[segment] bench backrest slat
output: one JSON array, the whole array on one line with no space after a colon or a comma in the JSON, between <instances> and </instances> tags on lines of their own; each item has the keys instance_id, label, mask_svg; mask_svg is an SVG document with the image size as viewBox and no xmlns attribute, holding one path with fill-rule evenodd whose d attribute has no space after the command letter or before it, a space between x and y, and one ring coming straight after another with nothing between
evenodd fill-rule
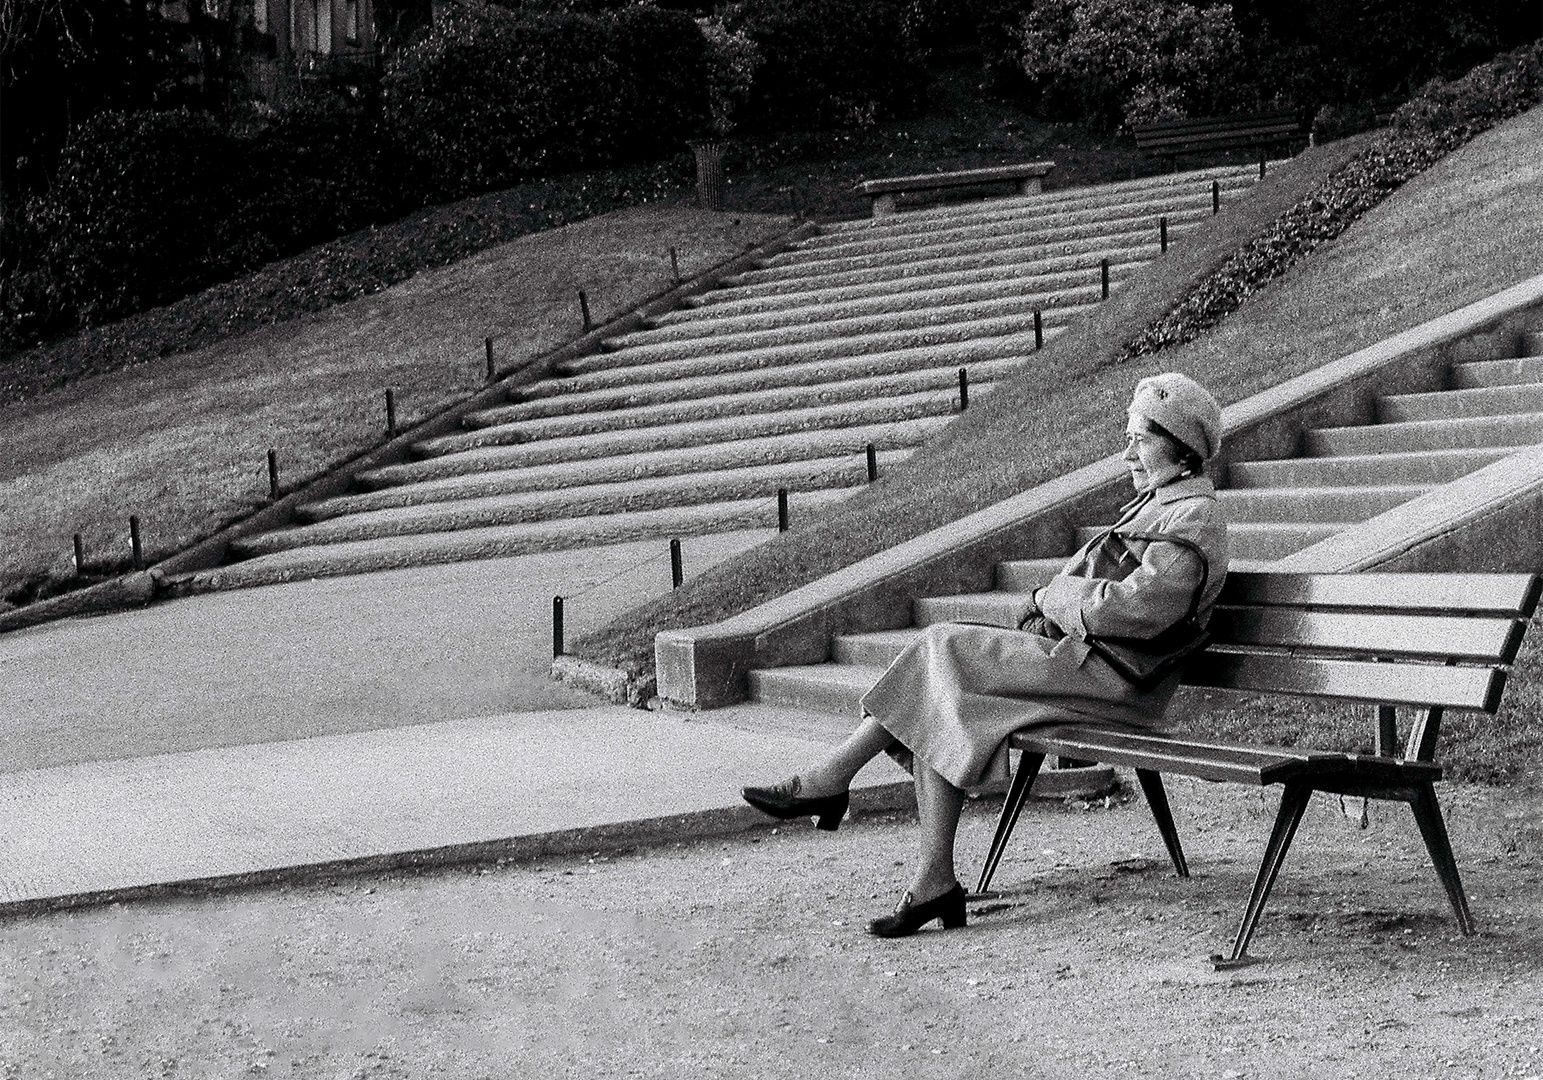
<instances>
[{"instance_id":1,"label":"bench backrest slat","mask_svg":"<svg viewBox=\"0 0 1543 1080\"><path fill-rule=\"evenodd\" d=\"M1271 648L1303 648L1364 652L1374 650L1378 655L1508 663L1515 659L1526 625L1517 618L1374 614L1320 611L1286 607L1217 607L1208 626L1214 639L1226 643Z\"/></svg>"},{"instance_id":2,"label":"bench backrest slat","mask_svg":"<svg viewBox=\"0 0 1543 1080\"><path fill-rule=\"evenodd\" d=\"M1235 606L1264 605L1347 608L1381 612L1420 611L1529 619L1536 609L1543 583L1537 574L1388 573L1322 574L1275 574L1263 572L1229 572L1218 603Z\"/></svg>"},{"instance_id":3,"label":"bench backrest slat","mask_svg":"<svg viewBox=\"0 0 1543 1080\"><path fill-rule=\"evenodd\" d=\"M1213 645L1200 660L1189 667L1184 680L1191 685L1257 692L1272 692L1422 707L1436 706L1493 713L1497 709L1506 678L1503 669L1484 667L1462 667L1312 658L1279 655L1228 652Z\"/></svg>"}]
</instances>

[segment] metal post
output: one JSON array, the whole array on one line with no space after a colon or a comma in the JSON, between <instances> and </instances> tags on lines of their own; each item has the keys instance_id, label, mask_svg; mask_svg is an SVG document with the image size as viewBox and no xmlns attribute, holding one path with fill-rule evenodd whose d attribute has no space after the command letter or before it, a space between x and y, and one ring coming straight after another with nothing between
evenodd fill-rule
<instances>
[{"instance_id":1,"label":"metal post","mask_svg":"<svg viewBox=\"0 0 1543 1080\"><path fill-rule=\"evenodd\" d=\"M559 595L553 597L552 608L552 638L554 658L564 655L563 597Z\"/></svg>"},{"instance_id":2,"label":"metal post","mask_svg":"<svg viewBox=\"0 0 1543 1080\"><path fill-rule=\"evenodd\" d=\"M131 515L129 520L132 560L132 568L137 571L143 569L143 555L140 520L138 516Z\"/></svg>"},{"instance_id":3,"label":"metal post","mask_svg":"<svg viewBox=\"0 0 1543 1080\"><path fill-rule=\"evenodd\" d=\"M76 574L79 575L84 572L85 558L82 534L76 532L73 536L74 559Z\"/></svg>"},{"instance_id":4,"label":"metal post","mask_svg":"<svg viewBox=\"0 0 1543 1080\"><path fill-rule=\"evenodd\" d=\"M876 480L878 475L877 457L875 444L870 442L866 446L866 456L867 478L870 483Z\"/></svg>"},{"instance_id":5,"label":"metal post","mask_svg":"<svg viewBox=\"0 0 1543 1080\"><path fill-rule=\"evenodd\" d=\"M683 568L681 542L678 538L672 538L669 543L671 567L672 588L679 588L683 582Z\"/></svg>"},{"instance_id":6,"label":"metal post","mask_svg":"<svg viewBox=\"0 0 1543 1080\"><path fill-rule=\"evenodd\" d=\"M1044 341L1042 315L1040 309L1035 309L1033 314L1035 345L1037 351L1043 347Z\"/></svg>"},{"instance_id":7,"label":"metal post","mask_svg":"<svg viewBox=\"0 0 1543 1080\"><path fill-rule=\"evenodd\" d=\"M681 284L682 279L678 263L677 249L671 245L669 252L672 270L673 278L676 285Z\"/></svg>"},{"instance_id":8,"label":"metal post","mask_svg":"<svg viewBox=\"0 0 1543 1080\"><path fill-rule=\"evenodd\" d=\"M1219 213L1220 205L1220 186L1218 181L1213 180L1212 187L1212 203L1213 215Z\"/></svg>"},{"instance_id":9,"label":"metal post","mask_svg":"<svg viewBox=\"0 0 1543 1080\"><path fill-rule=\"evenodd\" d=\"M587 296L585 290L578 290L578 296L582 317L583 331L587 333L591 331L593 327Z\"/></svg>"},{"instance_id":10,"label":"metal post","mask_svg":"<svg viewBox=\"0 0 1543 1080\"><path fill-rule=\"evenodd\" d=\"M486 381L490 383L494 382L496 377L493 338L490 336L485 338L486 377Z\"/></svg>"},{"instance_id":11,"label":"metal post","mask_svg":"<svg viewBox=\"0 0 1543 1080\"><path fill-rule=\"evenodd\" d=\"M271 499L277 499L279 492L279 479L276 449L268 448L267 455L268 474Z\"/></svg>"},{"instance_id":12,"label":"metal post","mask_svg":"<svg viewBox=\"0 0 1543 1080\"><path fill-rule=\"evenodd\" d=\"M778 532L786 532L789 527L789 514L788 489L779 487L777 496L778 500Z\"/></svg>"},{"instance_id":13,"label":"metal post","mask_svg":"<svg viewBox=\"0 0 1543 1080\"><path fill-rule=\"evenodd\" d=\"M962 367L958 371L958 382L959 388L960 410L964 411L968 409L969 399L967 369Z\"/></svg>"},{"instance_id":14,"label":"metal post","mask_svg":"<svg viewBox=\"0 0 1543 1080\"><path fill-rule=\"evenodd\" d=\"M395 438L397 431L394 392L393 388L386 388L385 395L386 415L388 438Z\"/></svg>"},{"instance_id":15,"label":"metal post","mask_svg":"<svg viewBox=\"0 0 1543 1080\"><path fill-rule=\"evenodd\" d=\"M1260 153L1259 170L1259 178L1264 179L1266 175L1267 159L1267 153L1266 149L1261 149Z\"/></svg>"},{"instance_id":16,"label":"metal post","mask_svg":"<svg viewBox=\"0 0 1543 1080\"><path fill-rule=\"evenodd\" d=\"M1101 260L1100 268L1101 276L1101 299L1107 299L1109 295L1110 276L1109 271L1109 260L1105 258Z\"/></svg>"},{"instance_id":17,"label":"metal post","mask_svg":"<svg viewBox=\"0 0 1543 1080\"><path fill-rule=\"evenodd\" d=\"M1160 244L1160 252L1165 254L1168 246L1168 224L1166 216L1162 216L1159 220Z\"/></svg>"}]
</instances>

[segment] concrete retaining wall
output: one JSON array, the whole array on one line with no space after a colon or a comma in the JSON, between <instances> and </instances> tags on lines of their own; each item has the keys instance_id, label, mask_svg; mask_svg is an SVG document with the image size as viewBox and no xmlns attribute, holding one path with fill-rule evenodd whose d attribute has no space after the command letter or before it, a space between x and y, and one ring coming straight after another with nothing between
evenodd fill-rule
<instances>
[{"instance_id":1,"label":"concrete retaining wall","mask_svg":"<svg viewBox=\"0 0 1543 1080\"><path fill-rule=\"evenodd\" d=\"M746 700L750 669L823 662L835 634L909 626L913 597L988 590L994 565L1006 559L1059 556L1071 549L1076 526L1110 517L1128 495L1126 472L1119 456L1111 456L860 562L753 609L712 625L661 632L654 641L658 693L666 704L690 709L718 707ZM1543 274L1483 300L1423 324L1226 408L1223 418L1226 446L1220 468L1228 461L1294 457L1302 432L1315 428L1373 423L1378 396L1443 389L1452 363L1516 355L1521 331L1535 327L1543 306ZM1473 526L1502 512L1497 509L1477 516ZM1401 558L1413 559L1417 543Z\"/></svg>"}]
</instances>

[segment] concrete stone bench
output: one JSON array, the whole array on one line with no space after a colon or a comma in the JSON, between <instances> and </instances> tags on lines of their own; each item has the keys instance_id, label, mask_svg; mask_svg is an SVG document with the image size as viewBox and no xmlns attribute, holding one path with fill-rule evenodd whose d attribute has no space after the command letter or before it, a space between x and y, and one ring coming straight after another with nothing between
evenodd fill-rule
<instances>
[{"instance_id":1,"label":"concrete stone bench","mask_svg":"<svg viewBox=\"0 0 1543 1080\"><path fill-rule=\"evenodd\" d=\"M854 186L853 191L871 198L873 217L892 215L896 212L895 199L898 194L1004 182L1015 182L1017 194L1033 194L1042 190L1042 180L1054 167L1054 162L1035 162L1022 164L868 180Z\"/></svg>"}]
</instances>

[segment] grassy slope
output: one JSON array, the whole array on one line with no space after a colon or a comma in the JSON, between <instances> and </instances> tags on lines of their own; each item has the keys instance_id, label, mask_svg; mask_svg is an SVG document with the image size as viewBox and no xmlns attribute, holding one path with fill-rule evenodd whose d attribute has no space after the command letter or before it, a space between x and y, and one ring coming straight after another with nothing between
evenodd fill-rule
<instances>
[{"instance_id":1,"label":"grassy slope","mask_svg":"<svg viewBox=\"0 0 1543 1080\"><path fill-rule=\"evenodd\" d=\"M683 273L695 273L790 225L790 219L757 215L721 215L663 207L630 210L516 240L353 303L193 351L82 381L0 410L0 532L8 541L0 555L0 594L49 568L66 573L72 532L84 533L88 562L108 567L127 560L126 518L141 515L151 558L178 550L266 501L266 449L277 447L285 490L384 440L383 388L396 388L399 424L411 425L482 387L484 335L497 334L500 363L539 354L571 339L579 332L575 288L586 288L600 320L627 309L669 284L668 246L679 246Z\"/></svg>"},{"instance_id":2,"label":"grassy slope","mask_svg":"<svg viewBox=\"0 0 1543 1080\"><path fill-rule=\"evenodd\" d=\"M1543 154L1543 109L1535 109L1481 137L1432 168L1209 332L1187 346L1117 366L1103 360L1125 333L1135 290L1105 312L1103 328L1060 338L1023 374L1004 384L908 463L863 493L814 521L704 575L663 602L625 613L609 627L575 644L576 651L592 660L639 669L651 661L652 634L663 627L705 623L745 607L1116 450L1123 404L1136 380L1159 370L1186 370L1229 403L1501 289L1543 267ZM1178 276L1159 264L1144 275L1149 286ZM1531 700L1527 687L1512 692L1518 703ZM1470 762L1479 775L1491 767Z\"/></svg>"}]
</instances>

